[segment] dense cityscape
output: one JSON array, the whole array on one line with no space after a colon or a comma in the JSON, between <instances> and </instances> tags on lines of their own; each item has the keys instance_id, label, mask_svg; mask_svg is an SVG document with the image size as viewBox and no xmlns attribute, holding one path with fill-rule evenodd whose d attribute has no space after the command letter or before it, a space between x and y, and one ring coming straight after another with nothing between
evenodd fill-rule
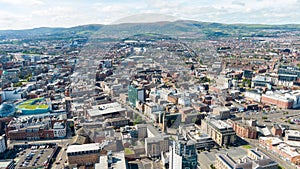
<instances>
[{"instance_id":1,"label":"dense cityscape","mask_svg":"<svg viewBox=\"0 0 300 169\"><path fill-rule=\"evenodd\" d=\"M14 31L0 31L0 103L0 168L58 168L133 169L266 169L300 169L300 27L296 25L232 25L191 21L168 22L110 25L87 25L69 28L42 28Z\"/></svg>"}]
</instances>

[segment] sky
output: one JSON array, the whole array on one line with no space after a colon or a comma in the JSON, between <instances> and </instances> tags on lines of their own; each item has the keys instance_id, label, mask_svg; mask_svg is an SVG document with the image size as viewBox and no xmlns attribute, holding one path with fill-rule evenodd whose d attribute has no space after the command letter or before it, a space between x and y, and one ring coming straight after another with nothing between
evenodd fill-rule
<instances>
[{"instance_id":1,"label":"sky","mask_svg":"<svg viewBox=\"0 0 300 169\"><path fill-rule=\"evenodd\" d=\"M169 15L181 19L209 22L230 23L272 24L300 24L300 0L0 0L0 30L13 29L24 29L40 27L68 27L87 24L110 24L121 18L133 15L147 13L152 13Z\"/></svg>"}]
</instances>

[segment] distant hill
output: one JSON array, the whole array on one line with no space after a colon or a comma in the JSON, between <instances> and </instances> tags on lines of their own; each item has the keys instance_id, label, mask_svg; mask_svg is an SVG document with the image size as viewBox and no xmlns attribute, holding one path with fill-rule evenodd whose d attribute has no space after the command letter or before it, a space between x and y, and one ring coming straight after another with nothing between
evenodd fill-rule
<instances>
[{"instance_id":1,"label":"distant hill","mask_svg":"<svg viewBox=\"0 0 300 169\"><path fill-rule=\"evenodd\" d=\"M193 23L192 21L177 21L173 22L161 21L163 22L147 23L128 23L113 25L107 25L100 29L98 33L101 34L108 34L117 35L115 34L122 35L130 35L146 33L150 33L165 34L170 35L181 34L185 34L191 32L198 32L199 30Z\"/></svg>"},{"instance_id":2,"label":"distant hill","mask_svg":"<svg viewBox=\"0 0 300 169\"><path fill-rule=\"evenodd\" d=\"M106 35L123 36L123 37L130 36L135 34L152 33L163 34L168 35L172 37L202 37L206 38L215 37L238 36L251 37L272 37L277 36L277 33L281 33L293 31L299 31L300 25L293 24L285 25L273 25L251 24L226 24L216 23L202 22L187 20L178 20L180 21L168 22L169 21L150 23L128 23L113 25L106 25L101 28L97 33L97 35L102 36Z\"/></svg>"},{"instance_id":3,"label":"distant hill","mask_svg":"<svg viewBox=\"0 0 300 169\"><path fill-rule=\"evenodd\" d=\"M0 30L0 39L1 37L3 38L7 37L12 38L22 38L46 36L69 36L79 34L79 35L90 34L95 32L99 30L102 26L103 25L94 24L96 25L85 25L68 28L63 28L57 27L59 28L53 28L45 27L29 29L19 30Z\"/></svg>"},{"instance_id":4,"label":"distant hill","mask_svg":"<svg viewBox=\"0 0 300 169\"><path fill-rule=\"evenodd\" d=\"M293 31L299 31L300 25L293 24L285 25L271 25L249 24L226 24L216 23L202 22L186 20L173 21L175 22L166 21L150 23L127 23L108 25L98 25L100 24L78 26L69 28L39 28L23 30L10 30L0 31L0 39L7 38L41 38L39 37L48 38L60 38L67 37L65 38L76 37L88 37L92 35L96 38L99 37L123 37L123 38L137 34L150 33L163 34L168 35L172 37L182 37L186 36L195 37L202 37L206 38L215 37L238 36L256 36L260 37L267 36L276 36L276 33L280 32L281 33Z\"/></svg>"}]
</instances>

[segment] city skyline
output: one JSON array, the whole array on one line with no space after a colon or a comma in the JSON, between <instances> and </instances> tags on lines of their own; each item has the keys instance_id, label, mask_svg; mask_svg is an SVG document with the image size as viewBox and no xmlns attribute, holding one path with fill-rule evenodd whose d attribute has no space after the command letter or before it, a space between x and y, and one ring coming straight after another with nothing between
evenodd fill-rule
<instances>
[{"instance_id":1,"label":"city skyline","mask_svg":"<svg viewBox=\"0 0 300 169\"><path fill-rule=\"evenodd\" d=\"M237 0L227 1L223 0L211 1L205 0L198 2L183 0L170 1L148 0L137 1L131 0L116 0L112 1L104 0L100 1L92 0L85 1L79 0L74 1L68 0L55 2L48 0L29 0L25 1L21 0L0 0L0 30L15 29L24 29L42 27L69 27L87 24L110 24L122 18L143 13L149 14L150 13L172 16L173 20L176 18L184 20L193 20L207 22L215 22L232 24L235 23L260 24L300 24L300 0L277 0L273 1L269 0L256 0L252 1L242 0Z\"/></svg>"}]
</instances>

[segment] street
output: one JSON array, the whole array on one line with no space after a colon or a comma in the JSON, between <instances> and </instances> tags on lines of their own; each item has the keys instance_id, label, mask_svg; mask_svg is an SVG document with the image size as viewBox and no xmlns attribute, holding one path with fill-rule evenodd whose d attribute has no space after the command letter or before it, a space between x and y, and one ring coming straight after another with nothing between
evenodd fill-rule
<instances>
[{"instance_id":1,"label":"street","mask_svg":"<svg viewBox=\"0 0 300 169\"><path fill-rule=\"evenodd\" d=\"M122 101L121 102L119 98L115 97L114 99L118 102L128 110L130 110L134 113L142 117L142 121L143 120L147 123L153 123L154 121L149 118L142 113L135 109L131 107L127 104L124 104ZM134 120L133 118L132 120Z\"/></svg>"},{"instance_id":2,"label":"street","mask_svg":"<svg viewBox=\"0 0 300 169\"><path fill-rule=\"evenodd\" d=\"M58 169L63 169L65 165L65 164L67 161L66 157L66 153L67 145L62 146L59 150L60 150L57 155L54 162L51 167L51 168Z\"/></svg>"}]
</instances>

